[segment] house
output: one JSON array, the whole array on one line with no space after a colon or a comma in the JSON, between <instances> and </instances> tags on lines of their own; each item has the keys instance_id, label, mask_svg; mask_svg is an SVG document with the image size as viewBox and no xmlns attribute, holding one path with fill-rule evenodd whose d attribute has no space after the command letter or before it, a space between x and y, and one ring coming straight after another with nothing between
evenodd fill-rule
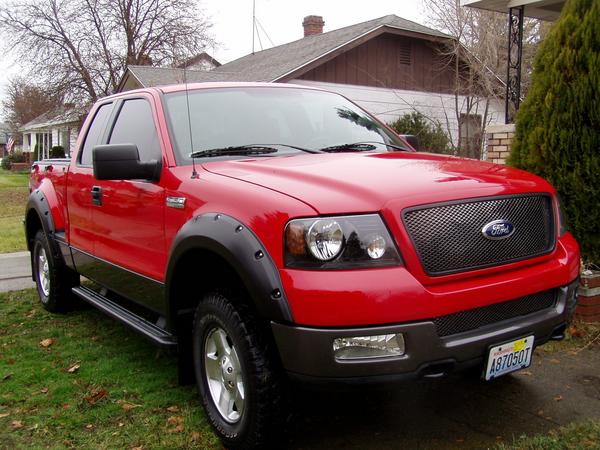
<instances>
[{"instance_id":1,"label":"house","mask_svg":"<svg viewBox=\"0 0 600 450\"><path fill-rule=\"evenodd\" d=\"M0 122L0 158L3 158L7 153L7 145L11 135L10 128L9 124Z\"/></svg>"},{"instance_id":2,"label":"house","mask_svg":"<svg viewBox=\"0 0 600 450\"><path fill-rule=\"evenodd\" d=\"M417 111L442 124L452 136L454 143L458 142L459 128L482 123L482 114L456 114L454 93L455 73L443 55L448 44L456 42L451 36L394 15L383 17L323 33L324 22L321 16L308 16L303 20L304 38L248 55L217 67L208 72L174 69L131 66L125 75L119 90L176 83L187 82L216 81L253 81L291 83L317 87L337 92L351 99L385 122L390 122L404 114ZM504 115L504 103L492 99L488 108L487 123L499 123ZM459 109L466 104L467 98L460 94L458 98ZM469 70L462 64L460 70ZM130 79L137 81L134 86Z\"/></svg>"},{"instance_id":3,"label":"house","mask_svg":"<svg viewBox=\"0 0 600 450\"><path fill-rule=\"evenodd\" d=\"M87 107L78 107L68 104L56 108L41 115L29 122L23 125L19 130L23 135L23 153L28 154L29 161L35 160L36 158L45 159L50 157L50 151L53 146L62 146L66 156L70 156L70 151L75 145L80 127L88 109Z\"/></svg>"},{"instance_id":4,"label":"house","mask_svg":"<svg viewBox=\"0 0 600 450\"><path fill-rule=\"evenodd\" d=\"M204 75L208 72L222 65L206 52L202 52L186 61L175 68L167 68L150 66L146 65L142 66L130 65L122 78L116 92L122 92L139 88L153 86L160 84L165 84L162 80L167 76L163 75L168 72L173 79L173 81L167 84L189 82L204 81ZM197 79L198 76L203 79ZM183 78L185 74L187 78Z\"/></svg>"}]
</instances>

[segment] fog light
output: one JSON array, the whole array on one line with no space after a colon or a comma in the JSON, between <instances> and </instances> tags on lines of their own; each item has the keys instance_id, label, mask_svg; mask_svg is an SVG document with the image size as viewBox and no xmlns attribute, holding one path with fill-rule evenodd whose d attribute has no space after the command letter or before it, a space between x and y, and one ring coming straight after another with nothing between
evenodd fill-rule
<instances>
[{"instance_id":1,"label":"fog light","mask_svg":"<svg viewBox=\"0 0 600 450\"><path fill-rule=\"evenodd\" d=\"M389 357L402 356L405 352L405 346L403 334L390 334L371 336L364 336L336 338L333 343L333 349L335 358L339 360L359 359L364 358Z\"/></svg>"},{"instance_id":2,"label":"fog light","mask_svg":"<svg viewBox=\"0 0 600 450\"><path fill-rule=\"evenodd\" d=\"M378 235L368 237L367 253L371 259L379 259L384 255L386 250L387 244L384 238Z\"/></svg>"}]
</instances>

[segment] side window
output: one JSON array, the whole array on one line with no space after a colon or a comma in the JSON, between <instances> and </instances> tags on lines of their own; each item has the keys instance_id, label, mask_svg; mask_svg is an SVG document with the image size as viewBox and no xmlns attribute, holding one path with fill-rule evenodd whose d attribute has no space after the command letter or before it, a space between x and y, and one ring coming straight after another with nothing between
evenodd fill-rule
<instances>
[{"instance_id":1,"label":"side window","mask_svg":"<svg viewBox=\"0 0 600 450\"><path fill-rule=\"evenodd\" d=\"M160 148L150 105L146 100L140 99L132 99L124 102L112 131L109 142L111 144L135 144L137 146L141 161L158 160L161 154Z\"/></svg>"},{"instance_id":2,"label":"side window","mask_svg":"<svg viewBox=\"0 0 600 450\"><path fill-rule=\"evenodd\" d=\"M92 150L96 145L100 144L112 107L112 103L108 103L103 105L98 109L88 130L79 159L80 164L88 166L92 166Z\"/></svg>"}]
</instances>

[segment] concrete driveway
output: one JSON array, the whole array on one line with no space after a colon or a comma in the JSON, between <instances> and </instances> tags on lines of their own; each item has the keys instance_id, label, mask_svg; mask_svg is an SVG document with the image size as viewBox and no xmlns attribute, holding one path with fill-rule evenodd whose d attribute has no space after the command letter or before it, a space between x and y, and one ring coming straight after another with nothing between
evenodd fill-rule
<instances>
[{"instance_id":1,"label":"concrete driveway","mask_svg":"<svg viewBox=\"0 0 600 450\"><path fill-rule=\"evenodd\" d=\"M575 354L566 352L551 353L536 351L532 365L529 369L488 382L458 378L435 382L389 386L383 389L355 389L343 393L303 391L297 394L295 402L298 413L292 421L289 442L292 449L354 449L358 450L401 449L481 449L492 448L499 442L512 443L518 436L545 433L562 425L591 418L600 418L600 347L596 347Z\"/></svg>"},{"instance_id":2,"label":"concrete driveway","mask_svg":"<svg viewBox=\"0 0 600 450\"><path fill-rule=\"evenodd\" d=\"M34 284L31 278L30 256L29 252L18 252L16 253L0 254L0 292L5 292L15 290L19 290L34 287Z\"/></svg>"}]
</instances>

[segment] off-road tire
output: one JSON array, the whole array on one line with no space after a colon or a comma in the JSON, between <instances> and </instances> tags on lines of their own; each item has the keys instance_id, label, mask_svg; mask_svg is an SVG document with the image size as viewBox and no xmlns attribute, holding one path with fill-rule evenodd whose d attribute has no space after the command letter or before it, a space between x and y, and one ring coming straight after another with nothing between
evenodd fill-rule
<instances>
[{"instance_id":1,"label":"off-road tire","mask_svg":"<svg viewBox=\"0 0 600 450\"><path fill-rule=\"evenodd\" d=\"M204 297L196 309L193 327L193 362L200 398L210 422L227 449L257 449L281 447L280 438L284 422L284 384L271 345L248 308L239 301L233 302L231 294L212 292ZM224 330L227 335L227 339L237 355L243 376L245 394L243 411L238 421L234 423L228 422L220 412L212 398L205 369L205 354L210 333L216 329Z\"/></svg>"},{"instance_id":2,"label":"off-road tire","mask_svg":"<svg viewBox=\"0 0 600 450\"><path fill-rule=\"evenodd\" d=\"M53 249L46 234L40 229L34 237L33 248L33 260L32 269L40 301L44 308L50 312L56 313L70 311L77 303L70 289L79 284L79 275L65 265L57 250Z\"/></svg>"}]
</instances>

